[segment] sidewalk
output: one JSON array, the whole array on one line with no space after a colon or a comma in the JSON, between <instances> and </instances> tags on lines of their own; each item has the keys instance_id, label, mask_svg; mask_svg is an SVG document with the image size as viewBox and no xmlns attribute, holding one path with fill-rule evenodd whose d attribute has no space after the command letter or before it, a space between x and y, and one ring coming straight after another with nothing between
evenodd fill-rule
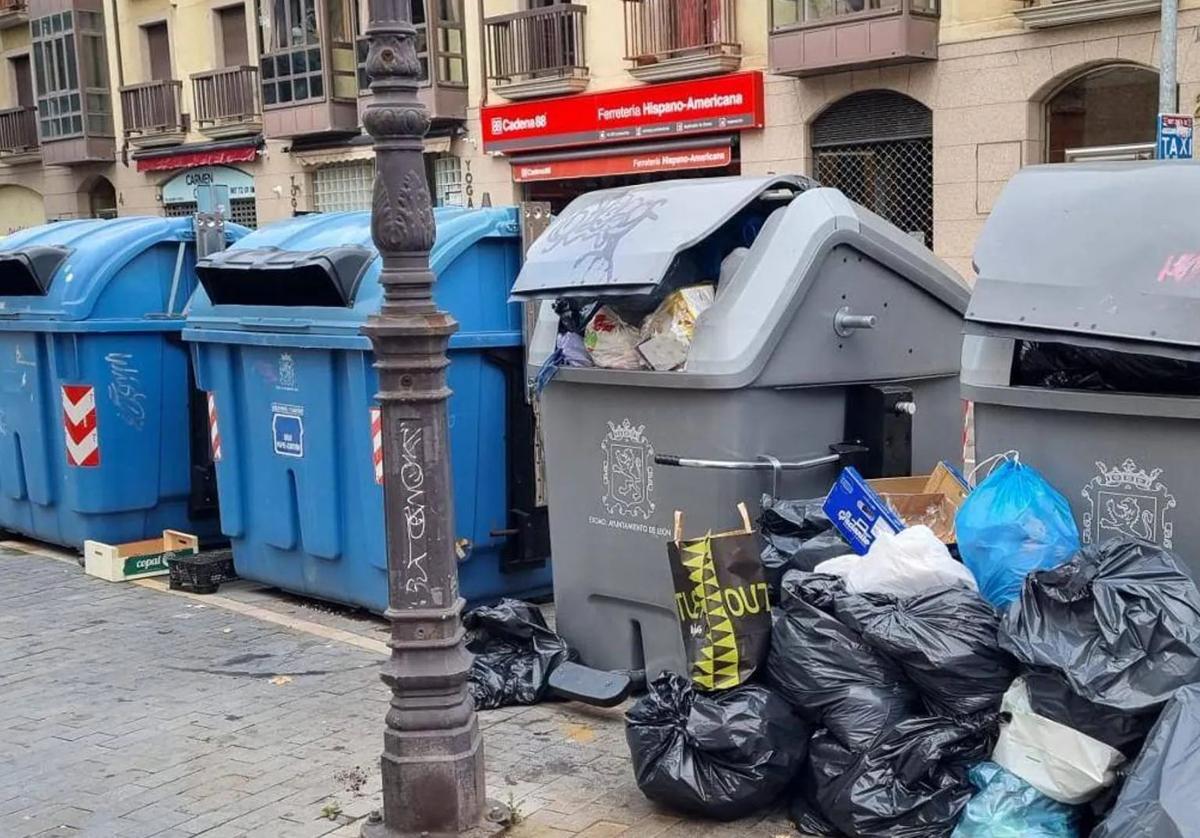
<instances>
[{"instance_id":1,"label":"sidewalk","mask_svg":"<svg viewBox=\"0 0 1200 838\"><path fill-rule=\"evenodd\" d=\"M161 578L117 585L86 577L70 555L39 546L34 556L8 542L0 547L0 739L0 836L90 836L120 838L151 836L356 836L364 817L380 805L378 761L388 694L377 673L386 652L386 623L376 618L338 610L239 581L209 598L168 592ZM796 835L782 814L724 825L683 819L649 804L633 784L620 710L599 710L572 703L482 712L490 798L515 808L519 821L504 833L516 838L762 836Z\"/></svg>"}]
</instances>

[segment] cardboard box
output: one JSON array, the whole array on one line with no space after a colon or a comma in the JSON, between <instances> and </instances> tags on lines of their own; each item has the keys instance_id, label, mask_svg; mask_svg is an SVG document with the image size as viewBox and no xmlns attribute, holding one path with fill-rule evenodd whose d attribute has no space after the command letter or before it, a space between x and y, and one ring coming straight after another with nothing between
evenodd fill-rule
<instances>
[{"instance_id":1,"label":"cardboard box","mask_svg":"<svg viewBox=\"0 0 1200 838\"><path fill-rule=\"evenodd\" d=\"M198 554L198 540L196 536L172 530L164 530L162 537L117 545L110 545L90 540L84 542L84 566L87 574L110 581L120 581L169 573L168 560L180 555Z\"/></svg>"},{"instance_id":2,"label":"cardboard box","mask_svg":"<svg viewBox=\"0 0 1200 838\"><path fill-rule=\"evenodd\" d=\"M923 524L929 527L943 543L952 544L956 539L954 523L958 509L970 490L965 479L951 466L943 462L930 475L866 480L851 466L844 470L827 497L824 506L825 512L856 553L864 555L880 530L894 534L908 526Z\"/></svg>"}]
</instances>

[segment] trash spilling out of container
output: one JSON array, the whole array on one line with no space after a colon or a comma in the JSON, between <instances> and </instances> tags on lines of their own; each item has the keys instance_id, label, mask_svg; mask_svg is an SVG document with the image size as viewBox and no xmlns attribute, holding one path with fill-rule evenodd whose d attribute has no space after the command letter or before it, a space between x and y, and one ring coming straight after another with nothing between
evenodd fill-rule
<instances>
[{"instance_id":1,"label":"trash spilling out of container","mask_svg":"<svg viewBox=\"0 0 1200 838\"><path fill-rule=\"evenodd\" d=\"M196 535L203 541L218 536L217 501L209 451L206 400L193 384L186 348L179 341L184 307L196 283L196 235L190 218L124 217L119 219L62 221L9 234L0 243L0 374L7 383L0 395L0 528L80 550L88 539L114 546L158 537L171 528ZM230 223L214 238L223 245L249 232Z\"/></svg>"},{"instance_id":2,"label":"trash spilling out of container","mask_svg":"<svg viewBox=\"0 0 1200 838\"><path fill-rule=\"evenodd\" d=\"M231 540L238 575L292 592L382 612L388 605L383 489L384 468L403 469L414 430L388 424L376 399L378 383L371 346L361 327L381 306L380 261L371 239L369 212L308 215L264 227L198 267L201 283L189 307L185 339L191 343L199 386L208 392L213 435L221 447L216 476L221 490L222 530ZM456 319L460 329L449 340L449 452L452 467L454 532L462 594L472 605L506 596L537 598L551 589L546 510L537 489L533 411L526 397L521 309L507 300L520 265L521 243L517 209L498 208L436 210L437 238L430 256L436 302ZM418 473L410 469L409 515L426 512ZM454 591L436 591L430 595L453 598Z\"/></svg>"},{"instance_id":3,"label":"trash spilling out of container","mask_svg":"<svg viewBox=\"0 0 1200 838\"><path fill-rule=\"evenodd\" d=\"M957 274L911 237L831 189L818 188L803 177L714 178L666 182L592 192L574 200L533 244L513 290L515 298L541 303L530 346L528 376L540 389L559 630L587 664L600 669L691 672L677 620L676 591L661 546L673 536L673 511L715 526L740 502L752 498L751 519L759 518L758 498L814 498L825 492L843 466L854 465L868 478L926 474L960 454L962 407L958 392L959 336L969 291ZM657 312L674 312L671 333L692 331L684 360L669 370L645 368L640 327ZM584 334L594 367L570 363L564 333ZM696 287L715 286L711 304L701 310ZM596 356L601 345L624 369Z\"/></svg>"}]
</instances>

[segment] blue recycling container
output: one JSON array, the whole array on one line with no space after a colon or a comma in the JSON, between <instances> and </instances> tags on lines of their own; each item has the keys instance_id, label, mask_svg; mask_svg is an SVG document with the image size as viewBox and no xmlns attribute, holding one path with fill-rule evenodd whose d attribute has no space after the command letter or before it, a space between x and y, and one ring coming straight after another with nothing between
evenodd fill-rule
<instances>
[{"instance_id":1,"label":"blue recycling container","mask_svg":"<svg viewBox=\"0 0 1200 838\"><path fill-rule=\"evenodd\" d=\"M180 338L183 309L196 284L194 233L189 218L127 217L111 220L62 221L24 230L0 239L0 527L52 543L81 549L86 538L115 544L160 536L166 527L208 538L218 533L214 480L207 459L204 399L191 383L187 348ZM226 240L239 238L247 230L229 224Z\"/></svg>"},{"instance_id":2,"label":"blue recycling container","mask_svg":"<svg viewBox=\"0 0 1200 838\"><path fill-rule=\"evenodd\" d=\"M201 283L189 305L184 339L191 343L198 383L210 395L223 533L231 539L236 570L241 576L297 593L381 612L388 605L381 473L376 467L377 380L370 343L360 329L382 303L381 264L371 238L369 212L308 215L264 227L199 267ZM521 258L517 211L509 208L436 210L437 236L431 256L437 302L457 319L460 329L449 341L449 416L455 530L462 595L475 603L508 595L531 597L550 593L549 543L528 522L541 519L528 498L533 482L532 426L524 396L521 308L507 301Z\"/></svg>"}]
</instances>

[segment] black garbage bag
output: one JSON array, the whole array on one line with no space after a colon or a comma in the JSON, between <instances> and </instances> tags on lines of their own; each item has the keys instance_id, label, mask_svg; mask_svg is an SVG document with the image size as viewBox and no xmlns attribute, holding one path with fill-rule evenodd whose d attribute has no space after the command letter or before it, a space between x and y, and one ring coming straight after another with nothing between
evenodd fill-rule
<instances>
[{"instance_id":1,"label":"black garbage bag","mask_svg":"<svg viewBox=\"0 0 1200 838\"><path fill-rule=\"evenodd\" d=\"M803 763L810 730L792 711L787 702L764 686L747 685L712 693L698 692L687 678L671 673L664 673L652 682L648 693L626 712L626 734L638 787L650 799L686 813L723 820L747 816L772 803L792 781Z\"/></svg>"},{"instance_id":2,"label":"black garbage bag","mask_svg":"<svg viewBox=\"0 0 1200 838\"><path fill-rule=\"evenodd\" d=\"M1136 757L1158 714L1158 710L1131 712L1104 706L1088 700L1076 694L1062 674L1053 670L1031 668L1023 672L1033 712L1076 730L1122 752L1129 759Z\"/></svg>"},{"instance_id":3,"label":"black garbage bag","mask_svg":"<svg viewBox=\"0 0 1200 838\"><path fill-rule=\"evenodd\" d=\"M1092 838L1188 838L1200 833L1200 684L1194 684L1178 690L1164 708L1142 751L1131 767L1123 787L1107 817L1092 834Z\"/></svg>"},{"instance_id":4,"label":"black garbage bag","mask_svg":"<svg viewBox=\"0 0 1200 838\"><path fill-rule=\"evenodd\" d=\"M1200 387L1200 363L1169 358L1051 342L1025 341L1019 346L1012 385L1060 389L1146 393L1169 395L1193 395Z\"/></svg>"},{"instance_id":5,"label":"black garbage bag","mask_svg":"<svg viewBox=\"0 0 1200 838\"><path fill-rule=\"evenodd\" d=\"M562 662L573 658L574 654L565 641L549 629L541 612L535 605L512 599L504 599L495 605L475 608L463 616L467 649L475 655L469 675L469 687L478 710L515 705L537 704L545 694L550 673Z\"/></svg>"},{"instance_id":6,"label":"black garbage bag","mask_svg":"<svg viewBox=\"0 0 1200 838\"><path fill-rule=\"evenodd\" d=\"M793 500L786 500L764 495L762 501L762 513L757 522L764 544L761 554L762 563L766 569L768 583L773 591L777 591L783 574L788 570L812 571L819 562L853 552L823 510L824 498Z\"/></svg>"},{"instance_id":7,"label":"black garbage bag","mask_svg":"<svg viewBox=\"0 0 1200 838\"><path fill-rule=\"evenodd\" d=\"M859 753L845 747L827 730L818 731L809 742L809 756L801 776L801 797L792 804L792 815L797 828L807 832L820 827L822 819L842 834L867 838L933 838L950 835L974 791L968 776L969 768L988 757L995 741L998 720L995 714L982 714L960 721L942 717L913 717L895 726L872 747Z\"/></svg>"},{"instance_id":8,"label":"black garbage bag","mask_svg":"<svg viewBox=\"0 0 1200 838\"><path fill-rule=\"evenodd\" d=\"M896 662L921 695L930 714L955 715L998 711L1003 696L1015 677L1018 663L998 645L999 615L977 592L959 587L932 589L919 595L902 599L878 594L851 595L836 597L835 614L876 650Z\"/></svg>"},{"instance_id":9,"label":"black garbage bag","mask_svg":"<svg viewBox=\"0 0 1200 838\"><path fill-rule=\"evenodd\" d=\"M789 570L781 584L781 606L773 611L771 643L767 661L767 682L789 701L800 715L815 726L826 727L843 746L860 750L869 747L877 738L903 720L923 712L919 696L898 665L874 650L860 635L833 615L838 596L845 593L840 578Z\"/></svg>"},{"instance_id":10,"label":"black garbage bag","mask_svg":"<svg viewBox=\"0 0 1200 838\"><path fill-rule=\"evenodd\" d=\"M1178 687L1200 681L1200 591L1172 554L1161 547L1122 537L1081 549L1070 561L1055 568L1029 574L1025 579L1019 603L1009 609L1001 622L1000 644L1026 665L1059 670L1076 693L1085 699L1114 708L1132 711L1150 710L1164 703Z\"/></svg>"}]
</instances>

